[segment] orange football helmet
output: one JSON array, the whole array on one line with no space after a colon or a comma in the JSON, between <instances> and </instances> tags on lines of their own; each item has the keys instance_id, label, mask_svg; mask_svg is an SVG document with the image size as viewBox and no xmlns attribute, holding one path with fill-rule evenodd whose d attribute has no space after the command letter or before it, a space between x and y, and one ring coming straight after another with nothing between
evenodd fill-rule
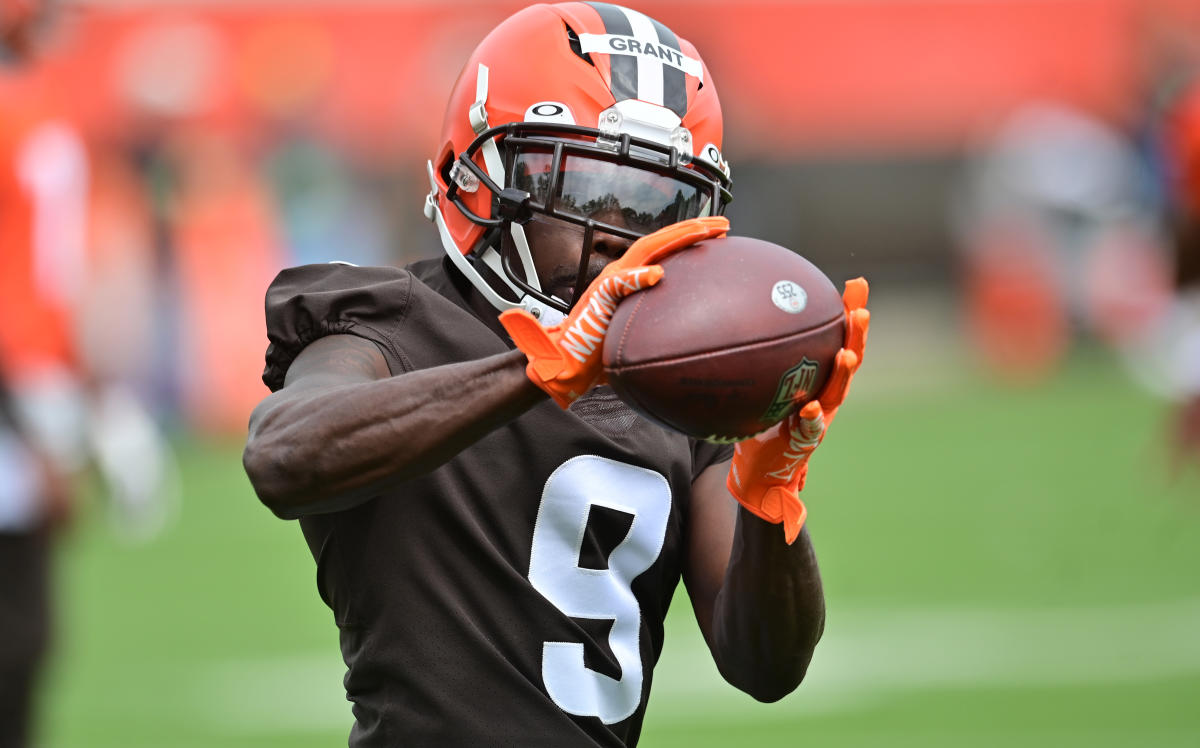
<instances>
[{"instance_id":1,"label":"orange football helmet","mask_svg":"<svg viewBox=\"0 0 1200 748\"><path fill-rule=\"evenodd\" d=\"M633 239L680 220L722 213L731 198L729 169L721 153L723 122L715 85L694 47L661 23L635 11L607 3L571 2L530 6L505 20L477 46L452 89L442 131L441 148L428 166L431 185L424 212L437 226L445 252L496 309L524 308L547 323L568 310L570 304L541 289L522 226L538 213L583 227L583 247L574 299L582 293L595 232ZM472 260L485 262L501 281L491 286Z\"/></svg>"}]
</instances>

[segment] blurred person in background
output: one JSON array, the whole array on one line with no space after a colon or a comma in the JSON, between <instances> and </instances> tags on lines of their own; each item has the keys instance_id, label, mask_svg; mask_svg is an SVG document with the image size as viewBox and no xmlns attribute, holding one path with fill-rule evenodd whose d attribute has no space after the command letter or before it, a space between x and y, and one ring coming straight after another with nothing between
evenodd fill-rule
<instances>
[{"instance_id":1,"label":"blurred person in background","mask_svg":"<svg viewBox=\"0 0 1200 748\"><path fill-rule=\"evenodd\" d=\"M955 218L960 247L969 337L989 369L1013 380L1037 381L1055 372L1076 339L1083 337L1123 350L1142 337L1170 299L1169 258L1151 201L1143 189L1148 179L1131 141L1115 128L1088 113L1059 102L1032 102L1016 110L985 143L969 164L964 195Z\"/></svg>"},{"instance_id":2,"label":"blurred person in background","mask_svg":"<svg viewBox=\"0 0 1200 748\"><path fill-rule=\"evenodd\" d=\"M71 304L81 264L87 184L84 148L73 128L48 114L35 89L23 88L22 71L34 51L46 8L29 0L0 0L0 309L5 323L0 327L0 681L0 747L19 748L31 744L35 690L50 638L51 577L50 564L51 534L70 514L72 474L80 463L82 429L71 330Z\"/></svg>"},{"instance_id":3,"label":"blurred person in background","mask_svg":"<svg viewBox=\"0 0 1200 748\"><path fill-rule=\"evenodd\" d=\"M0 747L21 748L31 744L31 722L35 705L34 697L49 639L51 606L49 555L50 536L66 521L70 512L71 492L69 478L26 426L5 381L0 376Z\"/></svg>"},{"instance_id":4,"label":"blurred person in background","mask_svg":"<svg viewBox=\"0 0 1200 748\"><path fill-rule=\"evenodd\" d=\"M136 399L118 382L105 381L87 366L86 346L78 334L88 280L89 161L85 143L30 68L55 11L49 4L30 0L0 0L0 319L0 481L0 681L0 747L13 748L30 744L36 685L51 637L51 537L70 515L75 477L89 463L98 469L120 528L142 537L158 532L166 518L165 486L172 471L170 455L157 430Z\"/></svg>"},{"instance_id":5,"label":"blurred person in background","mask_svg":"<svg viewBox=\"0 0 1200 748\"><path fill-rule=\"evenodd\" d=\"M824 597L800 497L809 455L821 440L861 358L867 324L865 281L848 283L849 338L822 398L759 437L732 445L694 440L642 419L599 382L599 345L616 299L658 281L656 259L728 231L729 170L721 154L722 120L714 83L691 45L660 23L632 10L600 2L531 6L503 22L476 47L450 96L441 147L430 164L426 217L434 222L447 255L399 269L330 263L284 270L266 292L269 346L263 379L273 392L253 412L243 463L259 498L281 518L297 518L318 566L318 588L339 626L354 746L636 745L663 640L665 612L681 577L719 670L730 683L760 700L775 701L797 688L824 628ZM571 353L572 335L591 339L590 353Z\"/></svg>"},{"instance_id":6,"label":"blurred person in background","mask_svg":"<svg viewBox=\"0 0 1200 748\"><path fill-rule=\"evenodd\" d=\"M1175 436L1178 456L1200 459L1200 73L1194 67L1180 86L1170 93L1159 123L1158 153L1165 190L1164 208L1174 254L1173 278L1176 295L1170 307L1163 315L1145 350L1154 367L1153 375L1157 389L1178 403Z\"/></svg>"}]
</instances>

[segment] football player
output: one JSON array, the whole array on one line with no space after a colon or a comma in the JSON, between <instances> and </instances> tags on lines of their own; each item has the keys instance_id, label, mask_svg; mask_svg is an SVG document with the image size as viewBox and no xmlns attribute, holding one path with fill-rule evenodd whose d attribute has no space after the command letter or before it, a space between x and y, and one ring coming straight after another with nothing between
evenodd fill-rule
<instances>
[{"instance_id":1,"label":"football player","mask_svg":"<svg viewBox=\"0 0 1200 748\"><path fill-rule=\"evenodd\" d=\"M71 475L90 460L103 480L117 527L131 539L146 539L163 528L174 478L172 456L151 418L125 386L89 368L76 331L82 291L88 281L86 255L89 194L89 160L84 142L72 124L56 112L43 83L29 76L54 8L38 0L0 0L0 318L0 473L0 601L0 747L28 745L34 686L50 640L49 556L53 532L70 514Z\"/></svg>"},{"instance_id":2,"label":"football player","mask_svg":"<svg viewBox=\"0 0 1200 748\"><path fill-rule=\"evenodd\" d=\"M32 52L44 9L40 3L23 0L0 0L0 312L5 320L0 329L0 570L0 740L0 747L19 748L31 744L35 689L50 639L50 585L49 562L53 530L66 519L70 504L68 473L75 441L66 435L74 410L62 405L70 400L70 321L66 295L70 273L61 273L63 262L76 248L73 217L55 206L73 205L82 151L71 129L49 117L24 85L24 64Z\"/></svg>"},{"instance_id":3,"label":"football player","mask_svg":"<svg viewBox=\"0 0 1200 748\"><path fill-rule=\"evenodd\" d=\"M440 147L429 165L430 193L425 206L446 254L402 269L327 264L283 270L267 291L268 348L264 380L273 392L253 411L243 465L260 499L281 518L297 518L318 566L318 590L337 620L355 720L349 742L356 746L524 745L531 746L635 745L639 737L669 603L681 577L719 671L731 684L762 701L780 700L801 682L825 623L822 587L800 497L811 452L820 442L861 360L869 320L865 281L847 284L848 340L823 395L777 427L737 445L707 444L664 429L636 415L601 382L600 348L615 301L660 280L659 259L729 230L721 213L731 197L716 86L694 47L660 22L633 10L600 2L527 7L503 22L475 48L451 93Z\"/></svg>"},{"instance_id":4,"label":"football player","mask_svg":"<svg viewBox=\"0 0 1200 748\"><path fill-rule=\"evenodd\" d=\"M1200 74L1195 74L1178 89L1167 106L1161 125L1161 147L1167 187L1167 209L1175 257L1176 298L1164 329L1168 331L1163 367L1171 384L1168 392L1178 400L1176 430L1177 456L1200 460Z\"/></svg>"}]
</instances>

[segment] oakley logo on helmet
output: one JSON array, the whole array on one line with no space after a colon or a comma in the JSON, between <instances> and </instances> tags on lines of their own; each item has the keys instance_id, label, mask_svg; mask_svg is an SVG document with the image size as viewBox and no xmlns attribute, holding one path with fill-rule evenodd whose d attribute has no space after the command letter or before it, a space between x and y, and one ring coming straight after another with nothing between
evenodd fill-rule
<instances>
[{"instance_id":1,"label":"oakley logo on helmet","mask_svg":"<svg viewBox=\"0 0 1200 748\"><path fill-rule=\"evenodd\" d=\"M699 151L700 159L717 169L727 178L730 176L730 169L728 164L724 159L719 148L710 142Z\"/></svg>"},{"instance_id":2,"label":"oakley logo on helmet","mask_svg":"<svg viewBox=\"0 0 1200 748\"><path fill-rule=\"evenodd\" d=\"M569 108L564 103L549 101L536 103L528 108L524 117L525 122L542 122L574 125L576 122Z\"/></svg>"}]
</instances>

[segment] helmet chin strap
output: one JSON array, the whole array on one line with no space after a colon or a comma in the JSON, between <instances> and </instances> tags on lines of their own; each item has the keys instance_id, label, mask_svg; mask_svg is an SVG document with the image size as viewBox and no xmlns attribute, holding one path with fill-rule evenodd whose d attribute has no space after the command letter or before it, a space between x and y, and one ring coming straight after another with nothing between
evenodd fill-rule
<instances>
[{"instance_id":1,"label":"helmet chin strap","mask_svg":"<svg viewBox=\"0 0 1200 748\"><path fill-rule=\"evenodd\" d=\"M532 253L523 226L513 221L510 225L510 233L519 257L526 282L539 292L543 290L540 285L540 281L533 262Z\"/></svg>"},{"instance_id":2,"label":"helmet chin strap","mask_svg":"<svg viewBox=\"0 0 1200 748\"><path fill-rule=\"evenodd\" d=\"M505 271L502 257L495 247L489 247L478 253L480 257L496 275L504 281L521 299L519 306L532 314L544 326L552 326L561 321L565 316L561 311L526 293L512 282ZM532 274L533 282L530 284L541 290L536 279L536 274ZM521 228L514 224L513 229Z\"/></svg>"},{"instance_id":3,"label":"helmet chin strap","mask_svg":"<svg viewBox=\"0 0 1200 748\"><path fill-rule=\"evenodd\" d=\"M501 312L511 309L523 309L536 318L543 326L553 326L564 318L562 312L527 294L509 280L503 268L501 258L495 248L489 247L480 252L479 256L512 291L521 300L517 302L509 301L499 294L479 272L458 247L449 230L437 201L438 189L433 164L427 161L427 170L431 185L431 191L427 196L424 209L424 215L436 225L444 251L454 265L480 293L489 304ZM525 256L529 256L528 244L523 231L514 224L514 241L518 232L520 236L518 247L524 246L522 261L527 268L531 265L525 265ZM536 272L530 276L536 284Z\"/></svg>"}]
</instances>

